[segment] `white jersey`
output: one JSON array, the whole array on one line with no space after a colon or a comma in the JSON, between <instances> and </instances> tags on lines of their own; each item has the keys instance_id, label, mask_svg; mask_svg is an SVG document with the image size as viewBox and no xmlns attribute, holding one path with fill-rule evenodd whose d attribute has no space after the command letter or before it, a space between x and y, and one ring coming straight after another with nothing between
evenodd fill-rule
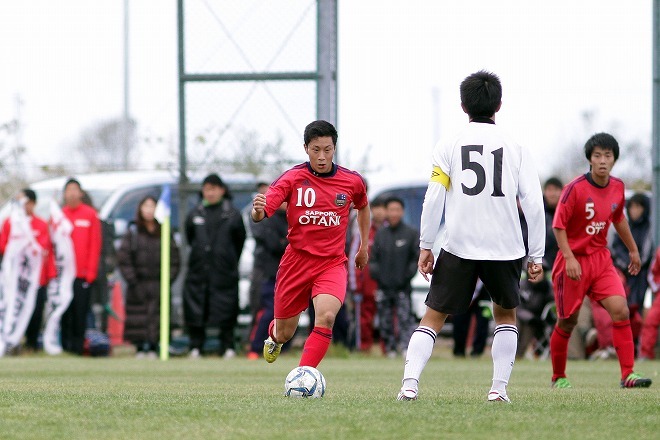
<instances>
[{"instance_id":1,"label":"white jersey","mask_svg":"<svg viewBox=\"0 0 660 440\"><path fill-rule=\"evenodd\" d=\"M473 260L513 260L526 256L517 204L519 199L528 226L529 259L541 264L545 245L545 218L541 187L536 169L528 151L514 141L497 126L481 121L469 123L454 139L438 142L433 153L433 171L424 202L421 220L420 248L432 249L444 213L445 229L441 237L441 248L461 258Z\"/></svg>"}]
</instances>

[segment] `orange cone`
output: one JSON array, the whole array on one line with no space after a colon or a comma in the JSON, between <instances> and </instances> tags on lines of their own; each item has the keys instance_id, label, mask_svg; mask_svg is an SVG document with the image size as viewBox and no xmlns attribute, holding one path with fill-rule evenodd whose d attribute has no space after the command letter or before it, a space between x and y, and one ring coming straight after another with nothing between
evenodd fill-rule
<instances>
[{"instance_id":1,"label":"orange cone","mask_svg":"<svg viewBox=\"0 0 660 440\"><path fill-rule=\"evenodd\" d=\"M112 289L111 296L111 306L114 313L109 314L107 324L107 330L111 345L114 346L123 344L125 312L122 290L120 282L116 281Z\"/></svg>"}]
</instances>

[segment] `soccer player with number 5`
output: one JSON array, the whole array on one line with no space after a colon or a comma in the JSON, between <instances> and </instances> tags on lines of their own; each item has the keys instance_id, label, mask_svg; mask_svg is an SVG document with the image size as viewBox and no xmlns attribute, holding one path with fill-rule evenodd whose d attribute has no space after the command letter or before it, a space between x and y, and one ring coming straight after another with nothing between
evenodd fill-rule
<instances>
[{"instance_id":1,"label":"soccer player with number 5","mask_svg":"<svg viewBox=\"0 0 660 440\"><path fill-rule=\"evenodd\" d=\"M325 355L331 342L334 320L345 298L347 283L347 258L344 251L350 210L357 209L357 219L360 233L360 245L354 264L361 270L368 262L368 239L370 223L370 213L364 180L358 173L334 164L333 160L338 135L334 125L320 119L309 124L304 130L304 148L310 161L295 166L284 173L271 185L265 195L257 194L253 201L252 218L256 223L273 214L283 202L287 202L288 238L289 243L281 260L276 278L274 306L274 319L269 326L269 337L265 340L263 354L267 362L273 363L280 353L282 344L292 338L297 327L300 314L307 308L311 296L315 312L315 320L313 330L305 342L299 366L317 367Z\"/></svg>"},{"instance_id":2,"label":"soccer player with number 5","mask_svg":"<svg viewBox=\"0 0 660 440\"><path fill-rule=\"evenodd\" d=\"M518 144L495 124L495 114L501 107L502 88L499 78L491 72L480 71L465 78L460 87L461 106L469 118L469 124L453 138L439 141L433 152L433 170L424 201L421 222L419 269L426 279L432 274L430 290L426 300L426 312L409 343L402 384L397 400L416 400L420 375L431 355L436 338L448 315L467 311L479 277L491 295L496 326L492 343L493 381L486 400L494 402L510 402L506 389L514 363L518 337L515 308L519 305L519 280L525 261L530 280L539 280L543 274L541 263L545 244L545 217L540 183L536 169L527 150ZM517 204L518 200L528 223L529 253L525 250ZM444 215L445 230L441 240L441 249L436 266L432 250Z\"/></svg>"},{"instance_id":3,"label":"soccer player with number 5","mask_svg":"<svg viewBox=\"0 0 660 440\"><path fill-rule=\"evenodd\" d=\"M630 261L628 270L632 276L640 271L640 256L623 211L625 205L624 184L621 180L609 175L619 155L619 144L612 135L605 133L594 134L585 144L584 153L590 164L590 171L574 180L564 188L553 221L553 229L560 249L552 270L558 321L550 340L551 356L553 369L552 388L572 388L566 376L567 350L569 338L577 322L581 305L586 295L598 302L608 311L613 321L612 340L620 362L621 376L620 387L625 388L649 387L653 381L634 372L634 346L627 302L624 287L614 267L607 243L607 233L611 223L629 251Z\"/></svg>"}]
</instances>

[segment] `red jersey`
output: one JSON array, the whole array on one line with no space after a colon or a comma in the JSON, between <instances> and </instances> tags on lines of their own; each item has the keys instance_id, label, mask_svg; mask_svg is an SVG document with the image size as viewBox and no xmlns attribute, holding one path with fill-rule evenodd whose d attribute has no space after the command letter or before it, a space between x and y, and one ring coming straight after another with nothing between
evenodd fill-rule
<instances>
[{"instance_id":1,"label":"red jersey","mask_svg":"<svg viewBox=\"0 0 660 440\"><path fill-rule=\"evenodd\" d=\"M43 260L40 279L40 286L46 286L49 280L57 277L53 249L48 226L46 222L37 216L30 217L30 225L37 243L43 248ZM4 255L11 233L11 224L8 218L4 223L0 235L0 253Z\"/></svg>"},{"instance_id":2,"label":"red jersey","mask_svg":"<svg viewBox=\"0 0 660 440\"><path fill-rule=\"evenodd\" d=\"M610 176L608 184L604 187L599 186L592 180L590 172L575 179L565 187L555 213L552 227L566 230L570 248L575 255L589 255L600 249L607 247L607 233L611 222L618 223L624 218L623 210L625 203L624 184L620 179Z\"/></svg>"},{"instance_id":3,"label":"red jersey","mask_svg":"<svg viewBox=\"0 0 660 440\"><path fill-rule=\"evenodd\" d=\"M71 237L73 244L77 269L76 278L80 278L90 283L96 280L100 259L101 245L102 241L101 236L101 224L96 212L93 208L85 204L81 204L75 208L66 206L61 209L73 226Z\"/></svg>"},{"instance_id":4,"label":"red jersey","mask_svg":"<svg viewBox=\"0 0 660 440\"><path fill-rule=\"evenodd\" d=\"M358 173L334 164L331 172L321 174L314 171L307 162L296 166L287 171L271 184L266 194L266 215L271 217L283 202L287 202L288 238L289 244L293 249L307 252L320 257L340 256L345 254L346 235L351 207L361 209L368 205L365 183Z\"/></svg>"}]
</instances>

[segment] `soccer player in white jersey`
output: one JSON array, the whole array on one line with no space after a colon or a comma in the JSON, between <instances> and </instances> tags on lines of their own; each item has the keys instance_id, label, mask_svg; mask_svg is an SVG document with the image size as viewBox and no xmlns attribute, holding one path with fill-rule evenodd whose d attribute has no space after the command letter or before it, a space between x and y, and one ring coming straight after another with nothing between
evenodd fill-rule
<instances>
[{"instance_id":1,"label":"soccer player in white jersey","mask_svg":"<svg viewBox=\"0 0 660 440\"><path fill-rule=\"evenodd\" d=\"M448 315L466 312L479 277L492 297L494 318L496 325L492 346L494 373L488 401L510 402L506 389L515 359L518 335L515 309L519 304L519 279L525 260L530 280L540 279L543 275L541 263L544 252L545 222L541 188L536 169L527 150L519 145L495 124L495 114L501 107L501 82L495 74L483 70L466 77L460 86L461 106L470 121L454 138L439 141L433 152L433 170L426 194L421 219L419 270L426 279L432 274L430 290L426 300L426 313L409 341L401 390L397 400L417 400L419 377L431 355L436 338ZM517 205L518 198L528 224L529 253L525 251ZM435 269L432 250L444 214L445 229L441 239L441 249Z\"/></svg>"}]
</instances>

